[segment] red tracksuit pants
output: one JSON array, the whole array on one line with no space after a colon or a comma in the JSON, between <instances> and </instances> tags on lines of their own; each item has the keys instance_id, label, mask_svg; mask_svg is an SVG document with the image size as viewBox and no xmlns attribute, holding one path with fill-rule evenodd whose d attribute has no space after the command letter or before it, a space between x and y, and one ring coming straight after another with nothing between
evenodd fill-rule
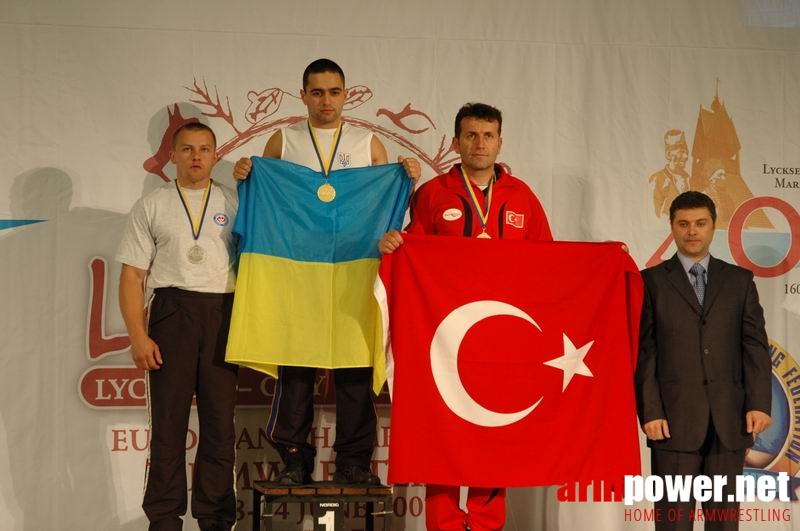
<instances>
[{"instance_id":1,"label":"red tracksuit pants","mask_svg":"<svg viewBox=\"0 0 800 531\"><path fill-rule=\"evenodd\" d=\"M428 484L426 488L425 502L426 520L426 529L431 530L464 530L467 525L471 531L493 531L502 530L505 524L506 510L505 502L506 490L502 488L489 488L469 487L467 499L467 512L463 511L459 506L460 487L456 486Z\"/></svg>"}]
</instances>

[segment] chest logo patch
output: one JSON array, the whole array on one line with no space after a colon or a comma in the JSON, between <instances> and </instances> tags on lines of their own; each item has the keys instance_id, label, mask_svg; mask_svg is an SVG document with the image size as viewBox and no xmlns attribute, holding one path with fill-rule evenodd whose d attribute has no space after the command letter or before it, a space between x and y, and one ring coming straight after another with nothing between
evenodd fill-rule
<instances>
[{"instance_id":1,"label":"chest logo patch","mask_svg":"<svg viewBox=\"0 0 800 531\"><path fill-rule=\"evenodd\" d=\"M229 218L227 214L221 212L213 215L213 219L216 224L220 226L226 226L229 222Z\"/></svg>"},{"instance_id":2,"label":"chest logo patch","mask_svg":"<svg viewBox=\"0 0 800 531\"><path fill-rule=\"evenodd\" d=\"M459 219L464 215L459 209L455 208L451 208L443 211L442 218L446 221L454 221Z\"/></svg>"},{"instance_id":3,"label":"chest logo patch","mask_svg":"<svg viewBox=\"0 0 800 531\"><path fill-rule=\"evenodd\" d=\"M338 156L340 166L344 168L347 168L351 166L351 154L349 153L339 153Z\"/></svg>"},{"instance_id":4,"label":"chest logo patch","mask_svg":"<svg viewBox=\"0 0 800 531\"><path fill-rule=\"evenodd\" d=\"M525 214L519 214L509 210L506 212L505 221L506 224L520 229L524 228L524 222Z\"/></svg>"}]
</instances>

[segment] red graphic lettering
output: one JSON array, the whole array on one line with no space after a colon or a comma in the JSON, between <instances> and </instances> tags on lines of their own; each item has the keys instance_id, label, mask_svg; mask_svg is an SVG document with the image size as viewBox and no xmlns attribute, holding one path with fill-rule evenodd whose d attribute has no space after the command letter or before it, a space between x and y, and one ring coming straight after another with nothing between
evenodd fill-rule
<instances>
[{"instance_id":1,"label":"red graphic lettering","mask_svg":"<svg viewBox=\"0 0 800 531\"><path fill-rule=\"evenodd\" d=\"M108 354L120 353L130 347L129 337L125 334L109 336L105 334L105 306L107 295L107 265L105 259L97 257L90 261L91 288L89 309L87 346L90 359L97 359Z\"/></svg>"},{"instance_id":2,"label":"red graphic lettering","mask_svg":"<svg viewBox=\"0 0 800 531\"><path fill-rule=\"evenodd\" d=\"M756 197L744 201L736 210L730 221L728 237L731 253L737 264L753 271L755 276L766 278L781 276L795 267L800 259L800 214L788 203L781 199L774 197ZM773 266L761 266L753 262L747 255L742 238L744 226L748 216L758 209L765 207L771 207L778 211L785 217L789 224L791 242L788 252L782 260Z\"/></svg>"},{"instance_id":3,"label":"red graphic lettering","mask_svg":"<svg viewBox=\"0 0 800 531\"><path fill-rule=\"evenodd\" d=\"M667 249L673 241L672 233L670 233L649 259L646 263L646 267L652 267L657 265L663 262L663 256Z\"/></svg>"},{"instance_id":4,"label":"red graphic lettering","mask_svg":"<svg viewBox=\"0 0 800 531\"><path fill-rule=\"evenodd\" d=\"M109 367L94 367L85 372L82 376L79 384L81 397L88 406L98 408L112 407L119 408L144 407L147 395L145 377L145 371L134 367Z\"/></svg>"}]
</instances>

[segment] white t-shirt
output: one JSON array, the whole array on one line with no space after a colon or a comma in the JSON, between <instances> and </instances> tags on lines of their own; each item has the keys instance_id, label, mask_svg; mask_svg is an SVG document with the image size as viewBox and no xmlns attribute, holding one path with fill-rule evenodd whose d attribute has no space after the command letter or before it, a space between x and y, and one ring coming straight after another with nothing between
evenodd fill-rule
<instances>
[{"instance_id":1,"label":"white t-shirt","mask_svg":"<svg viewBox=\"0 0 800 531\"><path fill-rule=\"evenodd\" d=\"M210 293L228 293L233 291L235 282L234 262L236 255L236 244L232 229L238 207L238 197L234 190L215 182L211 186L208 203L199 237L195 242L190 221L173 180L139 200L132 209L116 258L119 262L148 271L146 284L148 299L153 289L164 287L174 287L190 291ZM195 219L200 217L204 190L182 189L189 209ZM203 250L191 251L196 244Z\"/></svg>"}]
</instances>

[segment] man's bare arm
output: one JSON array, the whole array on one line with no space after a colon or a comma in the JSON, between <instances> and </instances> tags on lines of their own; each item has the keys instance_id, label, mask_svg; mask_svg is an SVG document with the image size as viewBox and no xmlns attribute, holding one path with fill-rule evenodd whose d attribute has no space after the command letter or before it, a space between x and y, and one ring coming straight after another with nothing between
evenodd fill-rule
<instances>
[{"instance_id":1,"label":"man's bare arm","mask_svg":"<svg viewBox=\"0 0 800 531\"><path fill-rule=\"evenodd\" d=\"M123 263L120 277L119 292L119 299L120 309L127 328L129 337L131 341L131 356L137 368L149 370L158 369L163 362L158 345L149 337L146 327L146 317L144 297L144 281L147 275L147 271Z\"/></svg>"}]
</instances>

